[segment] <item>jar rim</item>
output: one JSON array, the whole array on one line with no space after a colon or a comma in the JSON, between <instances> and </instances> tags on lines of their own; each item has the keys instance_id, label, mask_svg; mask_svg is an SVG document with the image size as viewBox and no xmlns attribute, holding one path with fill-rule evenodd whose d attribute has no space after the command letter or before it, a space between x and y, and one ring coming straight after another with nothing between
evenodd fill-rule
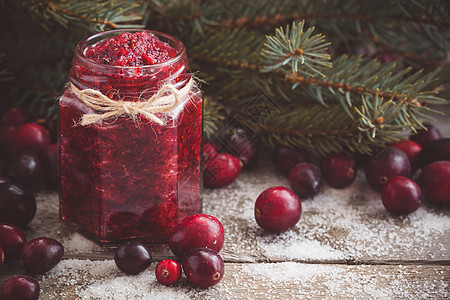
<instances>
[{"instance_id":1,"label":"jar rim","mask_svg":"<svg viewBox=\"0 0 450 300\"><path fill-rule=\"evenodd\" d=\"M173 64L182 59L186 56L186 51L184 46L182 42L174 37L170 35L158 31L143 29L117 29L115 30L110 30L97 33L89 36L83 39L76 45L75 50L75 55L79 57L77 58L85 63L97 66L103 68L119 69L126 70L130 70L138 68L142 70L149 69L157 68L162 68ZM154 34L158 37L162 37L173 42L177 47L177 54L173 57L163 62L148 65L136 66L120 66L110 65L98 62L89 58L85 56L84 51L87 47L89 42L93 40L99 40L95 42L98 42L106 38L118 35L127 32L132 32L130 33L141 32L146 32ZM100 38L104 36L108 37Z\"/></svg>"}]
</instances>

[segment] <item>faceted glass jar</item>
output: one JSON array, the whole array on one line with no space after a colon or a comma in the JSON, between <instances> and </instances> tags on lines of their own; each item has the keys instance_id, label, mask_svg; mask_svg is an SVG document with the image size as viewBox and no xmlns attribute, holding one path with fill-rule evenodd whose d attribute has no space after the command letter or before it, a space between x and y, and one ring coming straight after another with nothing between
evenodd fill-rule
<instances>
[{"instance_id":1,"label":"faceted glass jar","mask_svg":"<svg viewBox=\"0 0 450 300\"><path fill-rule=\"evenodd\" d=\"M159 125L142 116L136 121L124 116L85 126L79 125L82 115L96 113L79 99L69 86L59 99L59 121L60 185L60 215L62 220L97 242L103 244L115 244L123 240L137 238L148 243L167 243L170 227L183 218L202 210L200 162L202 129L202 98L196 89L175 111L165 125ZM96 34L82 41L77 45L70 74L70 81L78 90L95 89L115 100L136 101L149 98L164 84L169 82L180 90L191 78L184 46L173 37L157 32L151 32L177 50L177 55L163 63L138 67L124 67L104 65L89 59L84 55L86 48L106 38L134 30L115 30Z\"/></svg>"}]
</instances>

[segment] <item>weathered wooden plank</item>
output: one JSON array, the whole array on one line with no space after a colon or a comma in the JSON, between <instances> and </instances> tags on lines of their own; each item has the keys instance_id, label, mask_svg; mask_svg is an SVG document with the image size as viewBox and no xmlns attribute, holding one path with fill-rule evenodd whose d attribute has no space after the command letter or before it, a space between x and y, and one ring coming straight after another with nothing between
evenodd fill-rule
<instances>
[{"instance_id":1,"label":"weathered wooden plank","mask_svg":"<svg viewBox=\"0 0 450 300\"><path fill-rule=\"evenodd\" d=\"M345 299L352 298L391 299L444 299L450 297L450 271L447 266L427 265L357 265L311 264L289 262L281 263L270 263L226 264L224 279L215 287L204 290L192 287L184 276L180 283L173 287L165 287L157 282L154 273L155 263L148 270L137 276L124 275L116 268L113 261L65 260L47 275L38 278L41 286L41 299L208 299Z\"/></svg>"}]
</instances>

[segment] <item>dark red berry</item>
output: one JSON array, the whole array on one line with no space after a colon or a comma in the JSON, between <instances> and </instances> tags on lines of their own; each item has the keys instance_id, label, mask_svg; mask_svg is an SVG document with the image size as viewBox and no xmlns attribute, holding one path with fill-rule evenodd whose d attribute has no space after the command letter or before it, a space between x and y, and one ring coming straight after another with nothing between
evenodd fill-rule
<instances>
[{"instance_id":1,"label":"dark red berry","mask_svg":"<svg viewBox=\"0 0 450 300\"><path fill-rule=\"evenodd\" d=\"M152 257L150 253L146 247L142 243L138 241L129 241L122 244L116 249L114 257L115 262L117 266L122 272L135 275L140 273L144 271L149 267L152 262Z\"/></svg>"},{"instance_id":2,"label":"dark red berry","mask_svg":"<svg viewBox=\"0 0 450 300\"><path fill-rule=\"evenodd\" d=\"M43 158L42 163L43 161L44 167L45 176L49 187L53 188L57 188L59 183L58 170L59 170L58 159L58 146L56 143L47 146L44 151L42 156Z\"/></svg>"},{"instance_id":3,"label":"dark red berry","mask_svg":"<svg viewBox=\"0 0 450 300\"><path fill-rule=\"evenodd\" d=\"M319 192L323 185L323 181L322 176L318 167L310 163L299 163L290 171L289 176L289 181L292 188L294 192L302 198L309 198L315 196Z\"/></svg>"},{"instance_id":4,"label":"dark red berry","mask_svg":"<svg viewBox=\"0 0 450 300\"><path fill-rule=\"evenodd\" d=\"M24 186L18 184L4 183L0 183L0 222L10 223L23 228L34 218L36 211L36 201L33 193L29 189Z\"/></svg>"},{"instance_id":5,"label":"dark red berry","mask_svg":"<svg viewBox=\"0 0 450 300\"><path fill-rule=\"evenodd\" d=\"M32 151L39 154L50 144L50 135L47 129L41 125L34 123L27 123L18 127L12 142L15 152L27 151Z\"/></svg>"},{"instance_id":6,"label":"dark red berry","mask_svg":"<svg viewBox=\"0 0 450 300\"><path fill-rule=\"evenodd\" d=\"M170 248L177 257L182 258L186 251L196 248L208 248L218 252L221 250L224 242L224 230L222 224L216 217L204 214L195 214L187 217L173 227L170 234L168 243Z\"/></svg>"},{"instance_id":7,"label":"dark red berry","mask_svg":"<svg viewBox=\"0 0 450 300\"><path fill-rule=\"evenodd\" d=\"M155 270L155 274L158 281L159 282L165 285L172 285L177 283L180 279L182 274L182 270L181 265L177 262L173 260L169 259L165 259L167 260L160 261L157 266Z\"/></svg>"},{"instance_id":8,"label":"dark red berry","mask_svg":"<svg viewBox=\"0 0 450 300\"><path fill-rule=\"evenodd\" d=\"M423 148L420 154L420 164L421 168L427 167L425 166L436 161L450 161L450 138L446 138L442 139L436 140L426 144Z\"/></svg>"},{"instance_id":9,"label":"dark red berry","mask_svg":"<svg viewBox=\"0 0 450 300\"><path fill-rule=\"evenodd\" d=\"M357 167L355 159L351 155L344 153L336 153L338 154L333 154L325 158L322 162L320 167L322 174L324 178L332 187L337 188L342 188L346 187L352 183L355 179L357 171Z\"/></svg>"},{"instance_id":10,"label":"dark red berry","mask_svg":"<svg viewBox=\"0 0 450 300\"><path fill-rule=\"evenodd\" d=\"M404 152L408 158L412 170L415 170L419 168L419 157L422 150L421 146L415 142L411 140L402 140L392 145L392 146Z\"/></svg>"},{"instance_id":11,"label":"dark red berry","mask_svg":"<svg viewBox=\"0 0 450 300\"><path fill-rule=\"evenodd\" d=\"M368 182L373 188L377 190L381 190L382 186L391 178L397 176L404 176L406 177L410 175L411 170L408 158L404 152L396 148L392 147L386 147L380 151L368 161L365 165L365 174Z\"/></svg>"},{"instance_id":12,"label":"dark red berry","mask_svg":"<svg viewBox=\"0 0 450 300\"><path fill-rule=\"evenodd\" d=\"M222 259L215 251L205 248L201 249L196 249L192 250L186 254L184 258L182 263L184 272L189 281L196 286L203 288L207 288L215 285L220 282L223 276L224 272L224 263Z\"/></svg>"},{"instance_id":13,"label":"dark red berry","mask_svg":"<svg viewBox=\"0 0 450 300\"><path fill-rule=\"evenodd\" d=\"M26 238L22 230L15 226L11 224L4 223L0 223L0 246L3 249L6 261L11 261L18 260L20 256L20 252L22 248L26 241Z\"/></svg>"},{"instance_id":14,"label":"dark red berry","mask_svg":"<svg viewBox=\"0 0 450 300\"><path fill-rule=\"evenodd\" d=\"M284 187L273 187L265 190L259 195L255 203L255 219L259 226L266 231L273 233L280 233L288 230L295 226L301 217L302 209L301 202L297 195L290 190Z\"/></svg>"},{"instance_id":15,"label":"dark red berry","mask_svg":"<svg viewBox=\"0 0 450 300\"><path fill-rule=\"evenodd\" d=\"M36 300L39 298L40 288L39 284L33 277L18 275L20 276L14 276L9 278L4 281L0 289L1 300Z\"/></svg>"},{"instance_id":16,"label":"dark red berry","mask_svg":"<svg viewBox=\"0 0 450 300\"><path fill-rule=\"evenodd\" d=\"M441 138L441 134L439 130L434 126L430 124L424 124L427 129L422 129L418 130L416 134L410 136L410 139L418 144L423 147L424 146L428 143L432 141L437 140Z\"/></svg>"},{"instance_id":17,"label":"dark red berry","mask_svg":"<svg viewBox=\"0 0 450 300\"><path fill-rule=\"evenodd\" d=\"M0 268L1 268L5 261L5 256L4 251L2 247L0 247Z\"/></svg>"},{"instance_id":18,"label":"dark red berry","mask_svg":"<svg viewBox=\"0 0 450 300\"><path fill-rule=\"evenodd\" d=\"M22 108L16 107L17 108L13 108L6 112L2 115L2 123L8 125L18 126L25 123L30 120L30 117L27 111Z\"/></svg>"},{"instance_id":19,"label":"dark red berry","mask_svg":"<svg viewBox=\"0 0 450 300\"><path fill-rule=\"evenodd\" d=\"M215 157L205 164L205 169L203 177L203 180L205 187L217 188L225 186L230 184L236 180L239 175L241 171L242 166L240 160L230 154L222 153L215 156Z\"/></svg>"},{"instance_id":20,"label":"dark red berry","mask_svg":"<svg viewBox=\"0 0 450 300\"><path fill-rule=\"evenodd\" d=\"M203 143L202 156L204 163L208 162L212 159L218 154L218 150L217 147L214 143L210 141L207 141Z\"/></svg>"},{"instance_id":21,"label":"dark red berry","mask_svg":"<svg viewBox=\"0 0 450 300\"><path fill-rule=\"evenodd\" d=\"M43 126L49 131L51 140L52 143L56 143L57 137L57 119L41 118L40 118L36 120L36 123Z\"/></svg>"},{"instance_id":22,"label":"dark red berry","mask_svg":"<svg viewBox=\"0 0 450 300\"><path fill-rule=\"evenodd\" d=\"M281 173L288 175L293 167L299 163L306 162L310 162L311 158L309 152L304 149L292 149L284 146L280 146L275 150L274 155L274 161L276 166Z\"/></svg>"},{"instance_id":23,"label":"dark red berry","mask_svg":"<svg viewBox=\"0 0 450 300\"><path fill-rule=\"evenodd\" d=\"M49 271L55 267L61 260L64 254L64 249L63 245L59 242L51 238L43 237L39 237L41 238L36 238L27 242L23 247L20 254L20 259L22 266L27 273L34 274L43 274Z\"/></svg>"},{"instance_id":24,"label":"dark red berry","mask_svg":"<svg viewBox=\"0 0 450 300\"><path fill-rule=\"evenodd\" d=\"M255 137L242 130L238 130L233 133L229 138L229 140L225 146L228 152L229 152L236 157L242 162L244 167L251 167L255 165L257 161L258 155L258 145L257 141Z\"/></svg>"},{"instance_id":25,"label":"dark red berry","mask_svg":"<svg viewBox=\"0 0 450 300\"><path fill-rule=\"evenodd\" d=\"M44 178L44 173L42 165L40 160L37 155L30 152L20 154L11 161L8 167L8 174L12 181L19 183L34 191L38 191L42 187Z\"/></svg>"},{"instance_id":26,"label":"dark red berry","mask_svg":"<svg viewBox=\"0 0 450 300\"><path fill-rule=\"evenodd\" d=\"M422 188L425 198L430 200L434 202L441 203L450 204L450 161L439 161L430 164L423 169L421 173L419 178L419 182Z\"/></svg>"},{"instance_id":27,"label":"dark red berry","mask_svg":"<svg viewBox=\"0 0 450 300\"><path fill-rule=\"evenodd\" d=\"M406 177L401 176L397 176L388 180L386 184L383 186L381 196L384 207L390 212L396 214L407 214L411 213L415 211L420 207L422 200L422 193L420 187L412 180Z\"/></svg>"}]
</instances>

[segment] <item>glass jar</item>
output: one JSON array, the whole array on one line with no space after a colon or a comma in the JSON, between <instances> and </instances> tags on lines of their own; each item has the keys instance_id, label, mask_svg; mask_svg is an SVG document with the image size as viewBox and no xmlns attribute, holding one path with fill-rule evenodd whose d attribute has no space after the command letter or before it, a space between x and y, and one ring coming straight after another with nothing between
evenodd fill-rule
<instances>
[{"instance_id":1,"label":"glass jar","mask_svg":"<svg viewBox=\"0 0 450 300\"><path fill-rule=\"evenodd\" d=\"M93 35L77 44L70 74L70 84L59 99L59 121L60 185L60 218L96 242L103 244L116 244L122 240L137 238L147 243L166 243L172 225L187 216L202 211L200 161L202 129L202 100L199 90L193 89L169 115L165 115L165 124L161 125L141 115L133 119L125 114L83 126L79 122L83 115L100 113L80 100L78 91L93 89L115 101L141 101L154 95L163 84L169 83L178 89L185 87L191 79L184 44L168 35L152 31L160 40L167 43L177 51L176 56L162 63L137 67L112 66L99 63L87 58L85 54L86 48L104 39L126 32L136 32L136 30L114 30Z\"/></svg>"}]
</instances>

